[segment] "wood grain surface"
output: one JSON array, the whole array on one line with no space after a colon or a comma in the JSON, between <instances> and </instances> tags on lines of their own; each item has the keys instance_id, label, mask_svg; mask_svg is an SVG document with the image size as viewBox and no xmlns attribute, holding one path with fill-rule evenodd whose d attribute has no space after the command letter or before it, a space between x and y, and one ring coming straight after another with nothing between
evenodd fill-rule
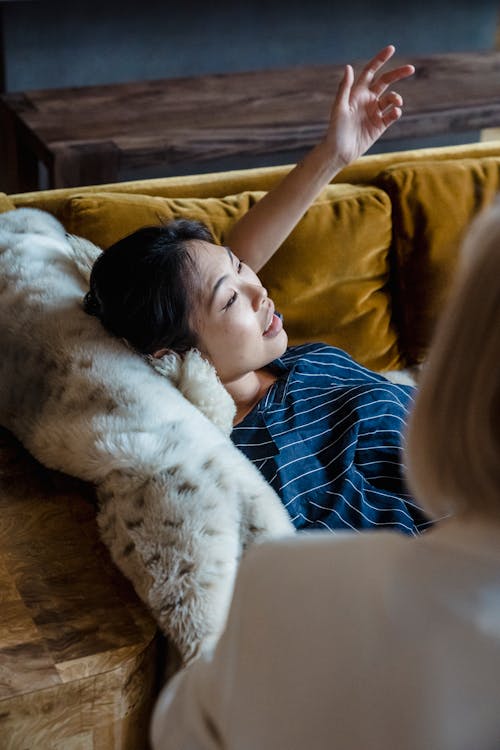
<instances>
[{"instance_id":1,"label":"wood grain surface","mask_svg":"<svg viewBox=\"0 0 500 750\"><path fill-rule=\"evenodd\" d=\"M0 431L0 749L23 750L53 748L87 750L122 748L133 750L146 747L147 727L158 678L157 646L158 638L155 623L129 584L113 564L98 537L93 490L89 486L40 466L7 431Z\"/></svg>"},{"instance_id":2,"label":"wood grain surface","mask_svg":"<svg viewBox=\"0 0 500 750\"><path fill-rule=\"evenodd\" d=\"M290 68L88 87L31 91L3 95L4 130L9 131L8 118L13 118L10 129L22 151L20 172L30 172L27 150L46 163L52 175L52 187L79 184L94 184L115 178L120 169L178 165L240 155L297 152L316 144L325 131L333 98L343 72L343 65L315 65ZM408 59L399 58L390 64L413 62L417 74L396 86L405 99L405 116L385 133L382 139L417 138L448 132L461 132L500 125L500 52L453 53Z\"/></svg>"}]
</instances>

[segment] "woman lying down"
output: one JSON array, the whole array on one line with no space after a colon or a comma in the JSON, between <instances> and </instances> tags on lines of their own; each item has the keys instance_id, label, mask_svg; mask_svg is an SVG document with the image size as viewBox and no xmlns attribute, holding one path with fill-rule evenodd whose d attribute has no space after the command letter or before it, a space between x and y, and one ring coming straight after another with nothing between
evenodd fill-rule
<instances>
[{"instance_id":1,"label":"woman lying down","mask_svg":"<svg viewBox=\"0 0 500 750\"><path fill-rule=\"evenodd\" d=\"M139 352L160 357L171 351L182 354L195 347L211 363L237 407L232 438L236 446L251 459L281 498L297 529L359 529L387 527L415 536L428 526L426 515L408 493L402 478L401 439L412 397L412 386L398 385L356 363L348 354L330 345L314 343L288 348L285 327L257 274L287 237L319 193L339 171L363 154L402 113L402 98L389 87L414 72L411 65L380 72L395 51L391 45L376 55L355 80L352 66L347 66L333 105L325 138L272 190L233 227L226 247L216 245L208 229L199 223L180 219L164 226L143 228L116 243L100 256L93 267L84 309L99 318L108 331L127 340Z\"/></svg>"}]
</instances>

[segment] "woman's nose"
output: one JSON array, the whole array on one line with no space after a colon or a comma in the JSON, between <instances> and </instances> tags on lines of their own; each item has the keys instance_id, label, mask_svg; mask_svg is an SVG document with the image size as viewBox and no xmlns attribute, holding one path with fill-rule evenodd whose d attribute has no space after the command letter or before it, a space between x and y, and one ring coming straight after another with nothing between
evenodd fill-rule
<instances>
[{"instance_id":1,"label":"woman's nose","mask_svg":"<svg viewBox=\"0 0 500 750\"><path fill-rule=\"evenodd\" d=\"M267 289L260 284L256 285L251 285L252 287L251 294L252 292L252 304L254 309L258 310L262 304L267 298L268 294Z\"/></svg>"}]
</instances>

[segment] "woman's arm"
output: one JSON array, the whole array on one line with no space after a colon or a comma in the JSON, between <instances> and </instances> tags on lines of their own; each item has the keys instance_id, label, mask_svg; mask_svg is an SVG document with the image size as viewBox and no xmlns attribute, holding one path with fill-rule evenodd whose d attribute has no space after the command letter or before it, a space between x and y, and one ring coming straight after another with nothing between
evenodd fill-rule
<instances>
[{"instance_id":1,"label":"woman's arm","mask_svg":"<svg viewBox=\"0 0 500 750\"><path fill-rule=\"evenodd\" d=\"M293 229L319 193L342 169L360 156L402 115L402 97L394 91L386 92L390 85L413 74L414 66L406 65L376 76L380 69L394 54L395 48L391 45L380 51L362 71L355 81L352 66L347 65L332 108L330 120L325 136L286 177L252 208L232 229L227 241L237 255L247 263L253 270L258 271L276 251Z\"/></svg>"}]
</instances>

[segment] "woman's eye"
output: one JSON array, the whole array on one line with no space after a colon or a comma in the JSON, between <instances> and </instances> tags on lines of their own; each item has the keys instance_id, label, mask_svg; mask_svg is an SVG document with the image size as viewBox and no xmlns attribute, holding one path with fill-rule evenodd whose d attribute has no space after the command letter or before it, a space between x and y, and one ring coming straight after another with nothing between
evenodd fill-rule
<instances>
[{"instance_id":1,"label":"woman's eye","mask_svg":"<svg viewBox=\"0 0 500 750\"><path fill-rule=\"evenodd\" d=\"M233 305L236 300L238 295L237 294L235 291L224 307L224 310L228 309L229 307Z\"/></svg>"}]
</instances>

